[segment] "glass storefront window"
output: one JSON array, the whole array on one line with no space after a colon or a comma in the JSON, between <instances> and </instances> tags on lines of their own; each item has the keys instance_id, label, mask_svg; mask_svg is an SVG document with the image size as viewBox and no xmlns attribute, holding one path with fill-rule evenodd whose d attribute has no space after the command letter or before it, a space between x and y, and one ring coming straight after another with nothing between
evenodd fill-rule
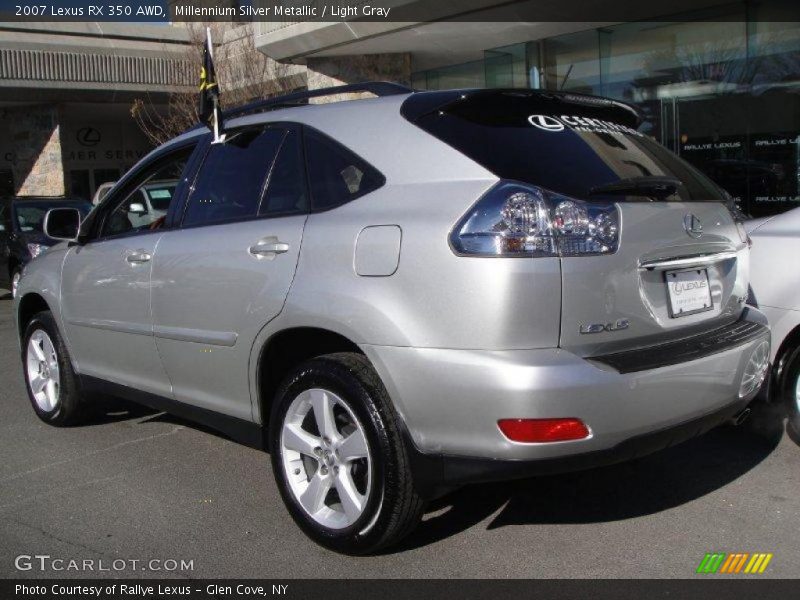
<instances>
[{"instance_id":1,"label":"glass storefront window","mask_svg":"<svg viewBox=\"0 0 800 600\"><path fill-rule=\"evenodd\" d=\"M486 87L485 80L485 66L484 61L475 61L471 62L419 72L412 75L412 84L415 88L432 90L466 88L481 88Z\"/></svg>"},{"instance_id":2,"label":"glass storefront window","mask_svg":"<svg viewBox=\"0 0 800 600\"><path fill-rule=\"evenodd\" d=\"M485 51L485 77L486 87L495 87L499 88L510 87L529 87L528 58L526 44L516 44L508 46Z\"/></svg>"},{"instance_id":3,"label":"glass storefront window","mask_svg":"<svg viewBox=\"0 0 800 600\"><path fill-rule=\"evenodd\" d=\"M744 167L744 181L735 195L744 198L747 207L753 215L766 215L778 213L800 205L800 23L770 21L784 16L770 11L770 4L759 6L752 16L759 19L748 23L748 53L755 74L747 103L748 129L747 163Z\"/></svg>"},{"instance_id":4,"label":"glass storefront window","mask_svg":"<svg viewBox=\"0 0 800 600\"><path fill-rule=\"evenodd\" d=\"M743 210L755 216L773 214L800 205L800 23L788 21L788 15L777 12L769 0L757 3L732 3L719 8L681 16L681 21L637 22L580 31L533 42L485 50L483 61L425 72L422 82L418 73L414 84L421 88L442 89L453 87L528 87L570 91L610 97L636 105L645 119L641 129L709 175L738 201Z\"/></svg>"},{"instance_id":5,"label":"glass storefront window","mask_svg":"<svg viewBox=\"0 0 800 600\"><path fill-rule=\"evenodd\" d=\"M601 87L598 36L597 30L589 30L555 37L544 41L544 57L543 68L545 88L549 89L570 91L580 93L601 95Z\"/></svg>"}]
</instances>

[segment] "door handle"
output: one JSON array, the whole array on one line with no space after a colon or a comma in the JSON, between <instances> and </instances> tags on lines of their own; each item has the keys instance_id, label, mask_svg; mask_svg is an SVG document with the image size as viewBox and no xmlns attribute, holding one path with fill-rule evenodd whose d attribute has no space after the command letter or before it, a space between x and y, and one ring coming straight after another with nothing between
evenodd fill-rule
<instances>
[{"instance_id":1,"label":"door handle","mask_svg":"<svg viewBox=\"0 0 800 600\"><path fill-rule=\"evenodd\" d=\"M146 263L150 261L152 257L149 253L142 251L136 251L132 252L126 256L126 261L131 264L139 264Z\"/></svg>"},{"instance_id":2,"label":"door handle","mask_svg":"<svg viewBox=\"0 0 800 600\"><path fill-rule=\"evenodd\" d=\"M284 253L288 251L290 247L288 244L278 241L273 237L262 240L253 245L249 249L249 253L257 257L264 256L272 256Z\"/></svg>"}]
</instances>

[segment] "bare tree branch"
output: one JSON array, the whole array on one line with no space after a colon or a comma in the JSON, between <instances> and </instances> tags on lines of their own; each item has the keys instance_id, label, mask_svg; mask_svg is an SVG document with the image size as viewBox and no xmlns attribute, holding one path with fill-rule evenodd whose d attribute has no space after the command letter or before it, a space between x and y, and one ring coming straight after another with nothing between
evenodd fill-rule
<instances>
[{"instance_id":1,"label":"bare tree branch","mask_svg":"<svg viewBox=\"0 0 800 600\"><path fill-rule=\"evenodd\" d=\"M305 83L296 66L279 63L261 53L255 48L252 24L211 23L212 37L215 41L214 60L221 93L220 100L223 108L237 106L258 99L271 97L296 89ZM148 97L136 99L130 109L131 115L148 139L156 146L164 143L197 124L199 120L198 107L198 88L193 87L170 93L166 106L156 104ZM201 66L206 24L190 23L186 25L191 40L184 55L174 62L175 68L180 70L178 80L184 80L185 74L198 80Z\"/></svg>"}]
</instances>

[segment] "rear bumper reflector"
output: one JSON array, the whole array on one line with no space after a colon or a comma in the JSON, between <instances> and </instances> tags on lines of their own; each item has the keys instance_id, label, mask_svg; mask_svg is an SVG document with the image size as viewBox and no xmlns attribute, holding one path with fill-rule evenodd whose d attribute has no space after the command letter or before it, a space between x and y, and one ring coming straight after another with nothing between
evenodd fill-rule
<instances>
[{"instance_id":1,"label":"rear bumper reflector","mask_svg":"<svg viewBox=\"0 0 800 600\"><path fill-rule=\"evenodd\" d=\"M590 436L589 430L581 420L574 418L559 418L555 419L502 419L498 421L498 426L503 434L511 441L526 443L542 443L577 440L584 439Z\"/></svg>"}]
</instances>

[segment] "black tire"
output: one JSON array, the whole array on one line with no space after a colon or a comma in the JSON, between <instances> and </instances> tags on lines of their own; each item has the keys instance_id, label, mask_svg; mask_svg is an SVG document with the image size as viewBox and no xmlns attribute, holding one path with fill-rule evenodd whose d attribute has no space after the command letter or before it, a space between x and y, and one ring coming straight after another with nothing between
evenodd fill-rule
<instances>
[{"instance_id":1,"label":"black tire","mask_svg":"<svg viewBox=\"0 0 800 600\"><path fill-rule=\"evenodd\" d=\"M22 351L23 374L29 399L37 416L44 422L54 426L65 426L75 424L80 420L84 413L78 378L73 370L68 351L60 334L56 323L50 311L43 311L36 314L27 325L23 338ZM58 400L51 409L43 408L34 395L28 373L27 354L31 337L40 330L47 334L51 341L56 354L56 359L58 366Z\"/></svg>"},{"instance_id":2,"label":"black tire","mask_svg":"<svg viewBox=\"0 0 800 600\"><path fill-rule=\"evenodd\" d=\"M397 417L386 391L376 372L364 356L353 353L338 353L321 356L305 362L288 375L277 391L272 407L269 436L271 457L274 474L287 509L300 528L313 540L322 546L340 553L355 555L368 554L398 542L418 524L424 509L424 502L415 489L406 449L397 422ZM313 388L320 388L331 391L342 399L353 412L361 425L368 443L372 466L371 490L361 515L351 526L340 529L331 529L317 522L303 509L289 485L283 463L283 450L281 446L281 433L285 417L293 401L303 392Z\"/></svg>"},{"instance_id":3,"label":"black tire","mask_svg":"<svg viewBox=\"0 0 800 600\"><path fill-rule=\"evenodd\" d=\"M789 350L785 359L778 392L781 400L785 408L788 419L787 425L795 440L800 440L800 407L797 393L798 389L798 381L800 381L800 347Z\"/></svg>"}]
</instances>

